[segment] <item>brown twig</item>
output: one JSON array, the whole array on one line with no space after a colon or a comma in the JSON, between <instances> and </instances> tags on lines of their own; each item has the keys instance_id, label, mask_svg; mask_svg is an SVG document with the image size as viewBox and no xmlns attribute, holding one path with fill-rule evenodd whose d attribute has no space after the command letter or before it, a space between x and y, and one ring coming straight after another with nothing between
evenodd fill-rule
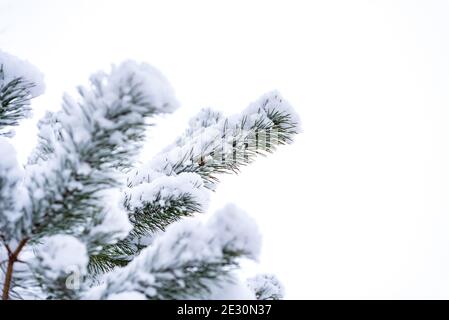
<instances>
[{"instance_id":1,"label":"brown twig","mask_svg":"<svg viewBox=\"0 0 449 320\"><path fill-rule=\"evenodd\" d=\"M28 238L23 238L19 243L17 247L12 253L10 249L9 250L6 244L5 245L8 251L8 263L7 270L5 275L5 279L3 289L2 299L4 300L8 300L9 298L9 292L10 290L13 273L13 271L14 263L18 261L18 257L21 251L26 244L28 240Z\"/></svg>"}]
</instances>

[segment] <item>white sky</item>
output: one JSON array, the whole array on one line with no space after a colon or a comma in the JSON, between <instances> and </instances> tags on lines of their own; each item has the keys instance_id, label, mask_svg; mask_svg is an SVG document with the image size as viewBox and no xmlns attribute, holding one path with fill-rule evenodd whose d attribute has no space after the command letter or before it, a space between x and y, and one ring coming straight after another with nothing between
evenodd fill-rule
<instances>
[{"instance_id":1,"label":"white sky","mask_svg":"<svg viewBox=\"0 0 449 320\"><path fill-rule=\"evenodd\" d=\"M281 148L276 154L258 161L238 175L225 177L213 198L211 210L233 201L257 219L265 238L260 270L275 272L286 286L288 298L449 298L449 11L449 1L122 1L0 0L0 48L30 61L46 74L47 94L35 102L35 119L26 121L15 139L23 161L35 141L35 122L45 111L59 109L62 93L85 81L90 73L127 58L149 62L161 70L173 84L183 107L177 113L161 121L161 127L153 130L150 135L157 138L146 148L148 156L180 133L188 118L202 107L210 106L228 113L237 112L266 91L277 89L296 107L302 118L304 130L293 145Z\"/></svg>"}]
</instances>

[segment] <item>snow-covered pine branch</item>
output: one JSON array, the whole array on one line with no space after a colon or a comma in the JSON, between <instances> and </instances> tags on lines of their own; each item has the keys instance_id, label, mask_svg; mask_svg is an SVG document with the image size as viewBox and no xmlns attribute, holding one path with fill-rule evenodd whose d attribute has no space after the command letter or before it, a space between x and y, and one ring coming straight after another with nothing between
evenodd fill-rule
<instances>
[{"instance_id":1,"label":"snow-covered pine branch","mask_svg":"<svg viewBox=\"0 0 449 320\"><path fill-rule=\"evenodd\" d=\"M299 118L287 102L276 92L268 93L253 103L240 114L228 118L207 108L191 120L189 129L175 142L141 168L133 168L135 158L142 145L149 117L160 112L171 112L178 106L172 88L161 74L149 65L126 61L106 73L100 72L93 75L88 86L78 88L78 98L65 96L61 112L48 113L39 123L39 141L24 171L18 164L8 138L0 137L0 151L8 156L0 163L0 256L6 256L3 281L3 298L8 299L21 285L27 297L66 299L91 298L142 298L151 299L220 297L220 285L236 280L233 270L239 265L239 258L256 258L260 246L259 235L253 222L232 205L217 213L206 223L190 216L206 211L210 193L218 181L218 174L237 172L242 166L252 162L257 155L274 151L277 145L289 143L300 129ZM41 93L40 72L7 54L0 54L2 63L0 88L8 87L1 97L0 135L11 135L11 127L29 113L29 99ZM70 282L70 269L75 267L78 276L75 287ZM274 297L260 294L260 280L251 294L260 298ZM265 280L262 287L275 288ZM233 294L232 286L228 284L227 294Z\"/></svg>"},{"instance_id":2,"label":"snow-covered pine branch","mask_svg":"<svg viewBox=\"0 0 449 320\"><path fill-rule=\"evenodd\" d=\"M4 227L0 234L8 250L10 241L17 239L19 243L17 250L9 254L8 270L5 280L4 296L7 298L13 270L12 266L27 243L35 243L55 234L71 234L83 240L88 246L89 251L93 252L126 236L131 228L126 211L120 201L120 188L125 181L124 170L128 170L132 165L135 157L141 146L147 125L147 118L157 113L173 111L177 106L171 87L163 76L149 65L127 61L117 66L113 66L109 74L99 72L91 77L89 87L78 87L79 99L74 99L65 95L62 110L55 114L49 114L40 124L40 138L38 147L31 157L26 170L24 185L27 190L17 202L16 210L7 217L6 221L12 220L16 227L14 236ZM1 119L7 119L8 113L3 113ZM24 103L19 107L28 108Z\"/></svg>"},{"instance_id":3,"label":"snow-covered pine branch","mask_svg":"<svg viewBox=\"0 0 449 320\"><path fill-rule=\"evenodd\" d=\"M0 267L3 272L0 275L0 281L3 285L2 299L8 299L10 290L15 282L13 278L14 263L18 261L19 254L28 240L21 237L24 230L23 225L19 222L21 215L22 201L25 197L26 191L22 184L24 173L16 158L16 153L10 142L6 137L10 137L14 135L13 127L18 125L20 120L30 116L30 101L44 92L43 75L32 65L7 53L0 51L0 153L1 157L0 164L0 239L1 243L0 252Z\"/></svg>"},{"instance_id":4,"label":"snow-covered pine branch","mask_svg":"<svg viewBox=\"0 0 449 320\"><path fill-rule=\"evenodd\" d=\"M11 136L14 134L13 127L18 125L20 120L30 116L30 100L40 95L44 92L43 76L36 68L27 62L17 58L7 53L0 50L0 136Z\"/></svg>"},{"instance_id":5,"label":"snow-covered pine branch","mask_svg":"<svg viewBox=\"0 0 449 320\"><path fill-rule=\"evenodd\" d=\"M284 288L280 281L279 281L275 275L271 274L260 274L248 279L247 283L249 287L254 293L257 300L279 300L283 298L284 294Z\"/></svg>"},{"instance_id":6,"label":"snow-covered pine branch","mask_svg":"<svg viewBox=\"0 0 449 320\"><path fill-rule=\"evenodd\" d=\"M250 105L241 113L228 118L210 109L204 109L189 122L189 129L174 143L142 167L131 172L128 178L129 187L124 200L134 227L128 237L114 245L108 246L91 260L91 270L104 271L114 267L126 265L139 251L147 245L142 239L152 235L156 230L163 230L169 224L182 218L204 211L208 194L204 189L213 189L218 181L218 174L237 172L241 166L251 163L257 155L273 152L278 145L291 143L295 134L301 131L299 118L289 103L276 92L271 92L264 95ZM195 193L186 191L184 177L187 173L195 183L187 189Z\"/></svg>"},{"instance_id":7,"label":"snow-covered pine branch","mask_svg":"<svg viewBox=\"0 0 449 320\"><path fill-rule=\"evenodd\" d=\"M163 173L169 175L178 174L184 172L193 172L199 174L203 179L207 188L213 189L218 180L217 175L224 173L231 173L239 171L240 167L250 163L255 160L257 155L273 152L278 145L291 143L295 135L301 131L299 118L294 110L286 100L277 92L273 91L262 96L251 104L241 113L227 118L209 109L204 109L190 121L190 127L177 141L140 168L130 178L130 186L135 186L149 179L158 173Z\"/></svg>"},{"instance_id":8,"label":"snow-covered pine branch","mask_svg":"<svg viewBox=\"0 0 449 320\"><path fill-rule=\"evenodd\" d=\"M117 197L119 188L124 181L123 170L131 167L142 144L147 124L147 118L157 113L173 111L177 105L167 81L159 72L148 65L128 61L113 67L109 74L99 72L91 77L89 87L78 87L79 99L74 99L65 95L62 110L55 114L48 115L40 124L40 141L33 160L27 168L28 173L27 182L30 196L24 209L24 218L30 225L30 235L36 238L59 233L65 233L89 238L90 250L107 243L107 233L111 233L111 241L126 236L130 228L127 215ZM111 223L109 227L103 227L103 223ZM90 225L88 229L81 226Z\"/></svg>"},{"instance_id":9,"label":"snow-covered pine branch","mask_svg":"<svg viewBox=\"0 0 449 320\"><path fill-rule=\"evenodd\" d=\"M164 231L167 226L183 217L187 217L199 212L204 212L207 206L209 198L209 192L204 186L201 177L194 173L182 173L182 174L170 176L162 175L151 182L145 182L134 188L126 188L124 195L124 206L128 210L129 218L133 226L131 232L125 239L121 240L114 244L106 246L99 252L91 256L89 267L93 273L105 272L117 266L124 266L144 248L148 245L148 237L158 231Z\"/></svg>"},{"instance_id":10,"label":"snow-covered pine branch","mask_svg":"<svg viewBox=\"0 0 449 320\"><path fill-rule=\"evenodd\" d=\"M20 211L24 194L22 183L24 173L16 158L16 153L9 139L6 138L14 135L13 127L18 125L20 120L30 116L31 112L30 104L32 99L42 94L45 88L43 81L43 76L34 66L27 62L14 56L0 50L0 157L0 236L3 241L7 242L20 234L20 227L18 227L16 222L20 215Z\"/></svg>"},{"instance_id":11,"label":"snow-covered pine branch","mask_svg":"<svg viewBox=\"0 0 449 320\"><path fill-rule=\"evenodd\" d=\"M206 223L197 218L188 218L172 225L138 256L124 268L117 269L105 275L100 286L91 289L86 298L93 299L106 299L120 294L123 299L129 295L135 297L137 293L148 299L184 299L191 298L196 299L207 298L213 288L226 282L235 280L232 272L238 265L238 259L244 257L252 259L257 259L260 249L260 236L257 227L252 219L233 205L229 205L214 214Z\"/></svg>"},{"instance_id":12,"label":"snow-covered pine branch","mask_svg":"<svg viewBox=\"0 0 449 320\"><path fill-rule=\"evenodd\" d=\"M24 190L21 184L24 174L23 169L19 164L17 159L15 150L8 139L0 136L0 153L1 157L0 166L0 240L6 242L17 237L18 235L18 230L16 222L19 216L20 205L24 195Z\"/></svg>"},{"instance_id":13,"label":"snow-covered pine branch","mask_svg":"<svg viewBox=\"0 0 449 320\"><path fill-rule=\"evenodd\" d=\"M42 245L37 245L34 249L35 257L29 262L29 268L35 284L45 293L47 299L80 299L83 292L87 290L84 278L87 274L87 268L89 257L85 244L73 236L67 235L59 234L46 238Z\"/></svg>"}]
</instances>

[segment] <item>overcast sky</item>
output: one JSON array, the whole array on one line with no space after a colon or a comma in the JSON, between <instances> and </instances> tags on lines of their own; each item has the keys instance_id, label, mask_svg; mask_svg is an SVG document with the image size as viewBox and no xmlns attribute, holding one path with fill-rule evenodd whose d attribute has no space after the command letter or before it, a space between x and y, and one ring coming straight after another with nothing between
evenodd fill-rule
<instances>
[{"instance_id":1,"label":"overcast sky","mask_svg":"<svg viewBox=\"0 0 449 320\"><path fill-rule=\"evenodd\" d=\"M76 85L85 83L90 73L129 58L147 62L159 68L173 84L182 107L178 112L161 120L160 127L152 129L144 158L170 142L181 132L188 118L201 108L210 106L229 114L237 112L266 91L277 89L293 104L302 118L304 131L293 144L243 170L239 176L225 176L212 200L211 211L233 201L257 219L264 237L260 270L276 273L286 286L288 298L449 298L449 1L136 1L0 0L0 48L35 64L46 74L47 95L36 99L34 117L22 125L15 140L23 162L35 141L35 122L45 111L59 109L62 91L71 91Z\"/></svg>"}]
</instances>

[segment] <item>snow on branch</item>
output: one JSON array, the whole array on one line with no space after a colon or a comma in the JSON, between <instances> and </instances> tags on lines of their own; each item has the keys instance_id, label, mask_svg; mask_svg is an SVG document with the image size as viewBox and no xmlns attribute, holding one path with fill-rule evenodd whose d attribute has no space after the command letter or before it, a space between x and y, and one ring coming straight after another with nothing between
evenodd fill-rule
<instances>
[{"instance_id":1,"label":"snow on branch","mask_svg":"<svg viewBox=\"0 0 449 320\"><path fill-rule=\"evenodd\" d=\"M40 95L44 92L45 88L42 74L31 64L14 56L0 50L0 136L13 136L14 132L11 127L18 125L20 120L30 116L31 109L30 104L31 99Z\"/></svg>"},{"instance_id":2,"label":"snow on branch","mask_svg":"<svg viewBox=\"0 0 449 320\"><path fill-rule=\"evenodd\" d=\"M88 255L86 247L83 243L73 236L65 235L56 235L48 238L44 239L43 243L35 248L35 256L29 263L30 270L39 287L47 294L47 299L79 299L83 283L83 278L87 273Z\"/></svg>"},{"instance_id":3,"label":"snow on branch","mask_svg":"<svg viewBox=\"0 0 449 320\"><path fill-rule=\"evenodd\" d=\"M238 172L240 167L252 162L257 155L273 152L278 145L291 143L295 134L301 131L300 120L295 111L286 100L282 98L278 92L271 92L264 95L250 105L240 114L225 118L220 114L208 109L201 111L190 123L190 128L172 145L167 148L153 159L139 169L130 177L132 185L137 185L149 177L156 176L158 172L170 175L178 174L184 172L195 172L203 178L207 187L213 190L218 180L217 174Z\"/></svg>"},{"instance_id":4,"label":"snow on branch","mask_svg":"<svg viewBox=\"0 0 449 320\"><path fill-rule=\"evenodd\" d=\"M278 300L283 298L284 294L284 288L280 281L279 281L275 275L271 274L260 274L247 280L247 283L249 287L254 293L258 301L259 300Z\"/></svg>"},{"instance_id":5,"label":"snow on branch","mask_svg":"<svg viewBox=\"0 0 449 320\"><path fill-rule=\"evenodd\" d=\"M97 72L91 77L88 85L79 87L77 97L64 96L62 110L47 114L39 123L39 141L24 170L18 164L12 146L6 136L12 136L12 127L29 114L30 100L43 92L42 75L27 63L0 51L0 222L0 255L6 258L1 264L3 288L2 298L18 297L21 293L42 298L57 299L99 298L176 299L219 297L219 286L225 286L229 296L238 291L243 296L261 299L276 299L282 296L281 287L274 277L260 276L250 280L248 284L237 283L236 270L241 258L257 259L260 249L260 235L252 219L230 204L207 220L192 215L206 211L211 190L215 188L220 174L236 172L262 154L273 152L278 145L291 143L295 134L301 131L299 118L289 104L276 92L267 93L247 107L242 113L229 117L206 108L190 121L188 130L171 145L138 170L133 167L144 140L150 116L175 111L178 103L168 82L159 71L148 65L129 61L113 66L109 72ZM78 278L70 277L74 270Z\"/></svg>"},{"instance_id":6,"label":"snow on branch","mask_svg":"<svg viewBox=\"0 0 449 320\"><path fill-rule=\"evenodd\" d=\"M105 247L103 251L92 257L90 267L95 272L104 272L116 266L124 266L148 244L148 239L140 240L150 237L153 233L182 218L204 211L204 199L208 196L205 189L213 189L218 179L217 174L238 171L240 166L245 165L253 161L256 155L274 151L277 145L291 142L295 133L301 131L299 118L288 102L281 98L278 92L270 92L248 106L241 114L226 118L220 113L206 108L189 121L189 127L183 136L148 163L142 168L133 171L128 176L129 188L125 197L125 203L134 228L128 237L114 245ZM183 183L186 176L195 181L194 185Z\"/></svg>"},{"instance_id":7,"label":"snow on branch","mask_svg":"<svg viewBox=\"0 0 449 320\"><path fill-rule=\"evenodd\" d=\"M0 136L0 153L1 157L0 164L0 234L1 240L8 242L9 241L17 236L18 229L17 221L20 216L19 212L20 206L24 193L21 183L23 178L24 173L16 158L16 153L13 147L10 143L8 139Z\"/></svg>"},{"instance_id":8,"label":"snow on branch","mask_svg":"<svg viewBox=\"0 0 449 320\"><path fill-rule=\"evenodd\" d=\"M148 299L168 299L199 298L207 296L210 292L212 287L218 286L224 282L233 280L232 272L238 264L238 259L243 257L257 259L260 249L260 235L254 221L233 205L229 205L215 213L210 220L205 223L197 218L190 218L173 224L153 242L151 246L145 249L131 262L126 267L117 269L105 275L102 283L98 287L92 288L87 297L93 299L101 299L127 292L137 292L143 295Z\"/></svg>"},{"instance_id":9,"label":"snow on branch","mask_svg":"<svg viewBox=\"0 0 449 320\"><path fill-rule=\"evenodd\" d=\"M106 271L116 266L122 266L127 264L133 257L137 255L144 246L140 244L143 238L151 237L157 231L164 231L167 226L183 217L187 217L199 212L204 212L208 204L209 196L208 190L204 187L203 182L200 176L194 173L184 173L174 176L162 176L150 182L145 182L135 187L125 190L124 202L128 212L133 228L127 238L119 241L115 244L104 247L103 250L95 254L91 258L90 269L96 273Z\"/></svg>"},{"instance_id":10,"label":"snow on branch","mask_svg":"<svg viewBox=\"0 0 449 320\"><path fill-rule=\"evenodd\" d=\"M148 65L127 61L117 66L113 66L110 73L98 72L91 77L89 87L78 87L79 99L65 96L62 110L55 114L48 114L40 124L40 143L28 168L27 186L30 191L30 197L25 210L32 234L37 237L61 232L88 237L95 243L108 244L107 235L111 230L115 234L112 239L122 238L131 230L122 202L106 200L116 198L114 190L125 181L121 170L129 168L133 163L142 143L147 125L147 118L157 113L173 111L177 105L170 86L158 71ZM88 233L78 227L85 224L97 227L90 229L96 233ZM106 227L103 222L116 222L115 227L111 224Z\"/></svg>"}]
</instances>

